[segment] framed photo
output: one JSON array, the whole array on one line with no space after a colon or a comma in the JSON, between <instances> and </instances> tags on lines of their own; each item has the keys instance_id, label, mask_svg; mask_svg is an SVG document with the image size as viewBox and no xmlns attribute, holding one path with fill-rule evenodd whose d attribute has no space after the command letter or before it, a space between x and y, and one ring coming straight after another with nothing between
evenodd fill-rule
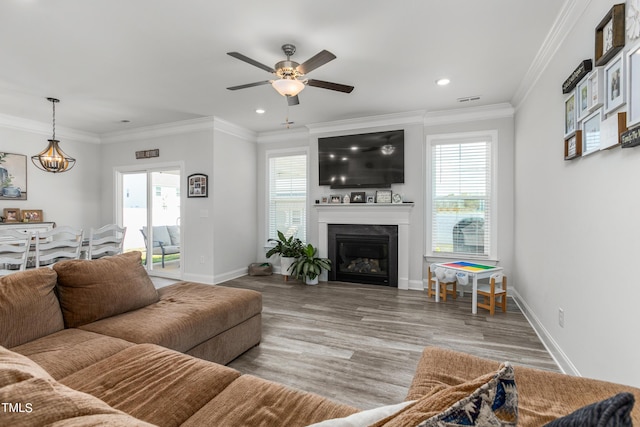
<instances>
[{"instance_id":1,"label":"framed photo","mask_svg":"<svg viewBox=\"0 0 640 427\"><path fill-rule=\"evenodd\" d=\"M605 119L601 121L600 128L600 149L603 150L613 148L621 144L621 136L627 129L626 123L627 121L627 112L617 112L619 113L610 115Z\"/></svg>"},{"instance_id":2,"label":"framed photo","mask_svg":"<svg viewBox=\"0 0 640 427\"><path fill-rule=\"evenodd\" d=\"M625 104L625 97L624 62L624 55L620 54L609 62L609 63L605 68L605 88L604 113L607 114L615 110Z\"/></svg>"},{"instance_id":3,"label":"framed photo","mask_svg":"<svg viewBox=\"0 0 640 427\"><path fill-rule=\"evenodd\" d=\"M42 210L29 210L23 209L21 212L21 218L22 222L42 222L43 220L43 214Z\"/></svg>"},{"instance_id":4,"label":"framed photo","mask_svg":"<svg viewBox=\"0 0 640 427\"><path fill-rule=\"evenodd\" d=\"M576 131L576 122L577 118L576 107L576 93L574 90L565 100L565 108L564 106L565 114L565 122L564 129L565 137L568 137Z\"/></svg>"},{"instance_id":5,"label":"framed photo","mask_svg":"<svg viewBox=\"0 0 640 427\"><path fill-rule=\"evenodd\" d=\"M365 192L351 192L351 194L350 199L351 203L365 203L365 200L366 196Z\"/></svg>"},{"instance_id":6,"label":"framed photo","mask_svg":"<svg viewBox=\"0 0 640 427\"><path fill-rule=\"evenodd\" d=\"M208 197L208 176L204 174L197 173L188 176L188 190L187 197Z\"/></svg>"},{"instance_id":7,"label":"framed photo","mask_svg":"<svg viewBox=\"0 0 640 427\"><path fill-rule=\"evenodd\" d=\"M8 223L13 222L21 222L20 209L16 208L4 208L3 212L4 222Z\"/></svg>"},{"instance_id":8,"label":"framed photo","mask_svg":"<svg viewBox=\"0 0 640 427\"><path fill-rule=\"evenodd\" d=\"M589 103L590 99L589 92L589 84L588 77L585 77L577 86L577 120L580 121L589 113Z\"/></svg>"},{"instance_id":9,"label":"framed photo","mask_svg":"<svg viewBox=\"0 0 640 427\"><path fill-rule=\"evenodd\" d=\"M640 42L633 47L629 51L627 54L627 72L628 76L627 81L627 101L628 105L627 110L627 127L631 127L640 124Z\"/></svg>"},{"instance_id":10,"label":"framed photo","mask_svg":"<svg viewBox=\"0 0 640 427\"><path fill-rule=\"evenodd\" d=\"M577 158L582 155L582 131L578 130L572 135L565 140L564 147L564 160L571 160Z\"/></svg>"},{"instance_id":11,"label":"framed photo","mask_svg":"<svg viewBox=\"0 0 640 427\"><path fill-rule=\"evenodd\" d=\"M375 203L375 197L373 196L367 196L366 201L366 203Z\"/></svg>"},{"instance_id":12,"label":"framed photo","mask_svg":"<svg viewBox=\"0 0 640 427\"><path fill-rule=\"evenodd\" d=\"M601 113L602 110L599 110L586 117L582 124L582 156L584 156L600 150L600 144L601 140L600 131L602 114Z\"/></svg>"},{"instance_id":13,"label":"framed photo","mask_svg":"<svg viewBox=\"0 0 640 427\"><path fill-rule=\"evenodd\" d=\"M331 195L330 198L330 203L337 204L343 203L342 202L342 197L339 195Z\"/></svg>"},{"instance_id":14,"label":"framed photo","mask_svg":"<svg viewBox=\"0 0 640 427\"><path fill-rule=\"evenodd\" d=\"M595 31L595 66L605 65L610 60L624 47L625 41L625 3L614 5L611 9L598 25Z\"/></svg>"},{"instance_id":15,"label":"framed photo","mask_svg":"<svg viewBox=\"0 0 640 427\"><path fill-rule=\"evenodd\" d=\"M392 203L396 204L400 204L403 202L403 198L401 194L399 193L394 192L392 196Z\"/></svg>"},{"instance_id":16,"label":"framed photo","mask_svg":"<svg viewBox=\"0 0 640 427\"><path fill-rule=\"evenodd\" d=\"M330 201L329 200L328 196L322 196L321 201L322 204L326 204Z\"/></svg>"},{"instance_id":17,"label":"framed photo","mask_svg":"<svg viewBox=\"0 0 640 427\"><path fill-rule=\"evenodd\" d=\"M391 203L392 191L390 190L380 190L376 191L376 203Z\"/></svg>"},{"instance_id":18,"label":"framed photo","mask_svg":"<svg viewBox=\"0 0 640 427\"><path fill-rule=\"evenodd\" d=\"M589 110L591 113L603 105L604 95L604 67L597 67L591 72L587 78L588 80L589 106Z\"/></svg>"},{"instance_id":19,"label":"framed photo","mask_svg":"<svg viewBox=\"0 0 640 427\"><path fill-rule=\"evenodd\" d=\"M25 155L0 152L0 200L27 200L27 156Z\"/></svg>"}]
</instances>

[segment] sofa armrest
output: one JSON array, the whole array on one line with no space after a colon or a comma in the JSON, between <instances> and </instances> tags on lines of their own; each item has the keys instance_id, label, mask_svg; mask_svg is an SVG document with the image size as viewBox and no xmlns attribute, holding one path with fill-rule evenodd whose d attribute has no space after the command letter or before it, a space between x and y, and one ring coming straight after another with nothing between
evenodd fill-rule
<instances>
[{"instance_id":1,"label":"sofa armrest","mask_svg":"<svg viewBox=\"0 0 640 427\"><path fill-rule=\"evenodd\" d=\"M635 395L636 403L631 414L635 426L640 424L640 389L632 387L599 380L572 376L560 373L519 366L514 363L516 385L518 396L519 426L539 426L566 415L586 405L609 398L620 392L629 392ZM486 359L455 351L434 347L427 347L423 352L406 400L412 400L450 386L463 383L498 369L500 362Z\"/></svg>"}]
</instances>

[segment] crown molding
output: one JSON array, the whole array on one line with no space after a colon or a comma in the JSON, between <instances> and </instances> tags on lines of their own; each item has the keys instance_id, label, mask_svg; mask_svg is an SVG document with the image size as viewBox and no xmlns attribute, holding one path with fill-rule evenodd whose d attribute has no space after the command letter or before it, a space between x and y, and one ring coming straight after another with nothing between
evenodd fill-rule
<instances>
[{"instance_id":1,"label":"crown molding","mask_svg":"<svg viewBox=\"0 0 640 427\"><path fill-rule=\"evenodd\" d=\"M309 129L302 127L298 128L283 130L265 132L261 132L258 136L257 140L258 144L267 143L289 141L299 141L304 140L306 141L309 137Z\"/></svg>"},{"instance_id":2,"label":"crown molding","mask_svg":"<svg viewBox=\"0 0 640 427\"><path fill-rule=\"evenodd\" d=\"M205 117L203 118L192 119L169 123L136 128L134 129L124 130L106 133L100 135L100 139L102 143L116 143L150 139L165 136L174 135L203 130L214 129L214 121L212 117Z\"/></svg>"},{"instance_id":3,"label":"crown molding","mask_svg":"<svg viewBox=\"0 0 640 427\"><path fill-rule=\"evenodd\" d=\"M27 119L8 115L0 114L0 127L15 130L22 131L45 136L49 138L52 136L52 124ZM98 144L101 142L100 137L96 134L91 133L64 127L56 126L56 137L61 140L69 139Z\"/></svg>"},{"instance_id":4,"label":"crown molding","mask_svg":"<svg viewBox=\"0 0 640 427\"><path fill-rule=\"evenodd\" d=\"M215 130L231 135L250 142L256 142L258 138L258 134L255 132L247 129L240 126L214 116L213 121Z\"/></svg>"},{"instance_id":5,"label":"crown molding","mask_svg":"<svg viewBox=\"0 0 640 427\"><path fill-rule=\"evenodd\" d=\"M446 110L431 112L427 113L424 118L424 125L427 126L466 122L479 121L510 117L513 117L515 111L512 105L508 103L497 104L475 107L470 107L451 110Z\"/></svg>"},{"instance_id":6,"label":"crown molding","mask_svg":"<svg viewBox=\"0 0 640 427\"><path fill-rule=\"evenodd\" d=\"M421 110L415 111L357 118L341 120L330 122L311 124L306 125L310 134L314 134L355 130L374 127L403 125L410 124L422 124L424 120L425 112Z\"/></svg>"},{"instance_id":7,"label":"crown molding","mask_svg":"<svg viewBox=\"0 0 640 427\"><path fill-rule=\"evenodd\" d=\"M535 85L559 49L563 42L573 29L589 5L592 0L566 0L563 5L561 10L535 57L514 95L510 103L518 109L533 89Z\"/></svg>"}]
</instances>

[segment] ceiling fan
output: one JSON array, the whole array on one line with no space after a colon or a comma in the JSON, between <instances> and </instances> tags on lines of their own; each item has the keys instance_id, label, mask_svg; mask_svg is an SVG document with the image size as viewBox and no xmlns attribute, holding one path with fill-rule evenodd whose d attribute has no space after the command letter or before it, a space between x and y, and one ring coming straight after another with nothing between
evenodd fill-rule
<instances>
[{"instance_id":1,"label":"ceiling fan","mask_svg":"<svg viewBox=\"0 0 640 427\"><path fill-rule=\"evenodd\" d=\"M303 63L302 64L289 60L296 50L295 46L291 44L283 44L282 49L288 59L276 63L273 68L256 61L244 55L237 52L228 52L227 54L235 58L248 63L271 73L278 77L276 80L268 80L230 87L226 88L229 90L236 90L268 84L271 84L279 93L287 98L288 105L299 105L298 93L308 86L317 87L347 93L351 93L354 87L346 85L319 80L311 79L301 79L308 73L336 58L336 56L327 50L323 50Z\"/></svg>"}]
</instances>

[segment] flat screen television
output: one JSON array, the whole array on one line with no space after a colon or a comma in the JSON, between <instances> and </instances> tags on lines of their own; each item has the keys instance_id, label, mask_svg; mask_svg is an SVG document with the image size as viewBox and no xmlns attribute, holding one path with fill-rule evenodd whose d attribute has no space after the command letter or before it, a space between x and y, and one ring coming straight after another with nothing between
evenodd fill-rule
<instances>
[{"instance_id":1,"label":"flat screen television","mask_svg":"<svg viewBox=\"0 0 640 427\"><path fill-rule=\"evenodd\" d=\"M404 130L395 130L382 132L319 138L318 142L319 166L319 185L329 185L332 188L388 188L394 183L404 183Z\"/></svg>"}]
</instances>

